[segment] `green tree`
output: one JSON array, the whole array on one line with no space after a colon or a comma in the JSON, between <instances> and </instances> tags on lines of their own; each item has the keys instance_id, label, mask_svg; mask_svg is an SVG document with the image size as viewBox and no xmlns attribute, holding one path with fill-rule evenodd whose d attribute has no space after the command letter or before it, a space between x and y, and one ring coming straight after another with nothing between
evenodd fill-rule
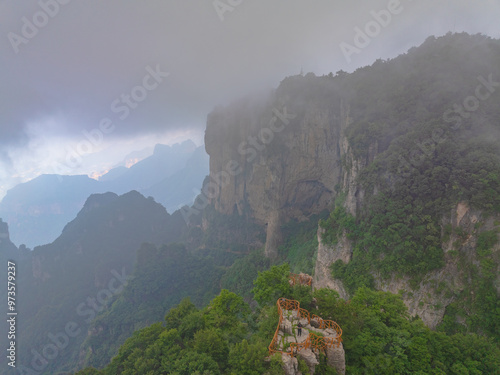
<instances>
[{"instance_id":1,"label":"green tree","mask_svg":"<svg viewBox=\"0 0 500 375\"><path fill-rule=\"evenodd\" d=\"M205 328L207 324L204 318L203 311L196 311L191 313L184 317L178 329L179 333L183 340L188 340L193 338L195 333L200 330Z\"/></svg>"},{"instance_id":2,"label":"green tree","mask_svg":"<svg viewBox=\"0 0 500 375\"><path fill-rule=\"evenodd\" d=\"M264 374L267 367L264 359L268 354L268 350L264 342L256 342L250 345L245 338L242 342L235 344L231 350L229 355L230 373L237 375L257 375Z\"/></svg>"},{"instance_id":3,"label":"green tree","mask_svg":"<svg viewBox=\"0 0 500 375\"><path fill-rule=\"evenodd\" d=\"M156 323L139 331L137 331L121 346L117 356L113 358L112 362L105 370L105 374L117 374L130 375L136 373L137 369L136 365L141 367L141 371L147 371L152 370L156 371L161 365L161 359L155 358L155 355L149 347L153 345L160 335L165 329L160 323Z\"/></svg>"},{"instance_id":4,"label":"green tree","mask_svg":"<svg viewBox=\"0 0 500 375\"><path fill-rule=\"evenodd\" d=\"M186 316L194 312L198 311L195 305L191 301L189 297L185 297L176 307L171 308L165 317L166 327L168 329L178 328L181 324Z\"/></svg>"},{"instance_id":5,"label":"green tree","mask_svg":"<svg viewBox=\"0 0 500 375\"><path fill-rule=\"evenodd\" d=\"M229 349L227 341L223 337L220 331L216 329L212 328L201 330L195 333L193 342L193 346L194 350L198 353L205 353L211 356L217 363L221 371L224 371L227 366L229 353Z\"/></svg>"},{"instance_id":6,"label":"green tree","mask_svg":"<svg viewBox=\"0 0 500 375\"><path fill-rule=\"evenodd\" d=\"M206 319L208 324L221 329L224 331L232 331L232 333L236 335L242 333L243 326L242 321L246 319L250 313L250 309L247 303L245 303L242 297L236 294L223 289L219 295L212 300L206 310Z\"/></svg>"},{"instance_id":7,"label":"green tree","mask_svg":"<svg viewBox=\"0 0 500 375\"><path fill-rule=\"evenodd\" d=\"M280 266L272 266L270 270L262 272L259 272L254 284L252 291L254 298L261 306L276 303L277 299L283 297L290 297L292 294L292 288L289 282L290 269L288 263L285 263Z\"/></svg>"},{"instance_id":8,"label":"green tree","mask_svg":"<svg viewBox=\"0 0 500 375\"><path fill-rule=\"evenodd\" d=\"M171 373L181 375L191 375L195 374L204 375L220 375L221 373L217 364L213 358L207 354L203 353L198 353L194 351L187 351L184 355L176 360L173 365L173 369Z\"/></svg>"}]
</instances>

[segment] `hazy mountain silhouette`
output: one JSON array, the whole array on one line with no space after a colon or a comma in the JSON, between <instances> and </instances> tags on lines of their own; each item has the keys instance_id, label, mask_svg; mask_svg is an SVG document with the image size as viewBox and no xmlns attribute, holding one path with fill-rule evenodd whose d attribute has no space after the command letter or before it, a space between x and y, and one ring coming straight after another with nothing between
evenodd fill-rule
<instances>
[{"instance_id":1,"label":"hazy mountain silhouette","mask_svg":"<svg viewBox=\"0 0 500 375\"><path fill-rule=\"evenodd\" d=\"M168 212L173 212L182 205L191 203L208 172L208 159L203 146L197 148L193 142L189 140L182 143L171 146L157 144L153 154L128 168L120 166L111 170L97 181L84 175L76 176L43 175L26 183L18 185L9 191L0 204L0 218L9 223L11 240L17 244L24 244L30 248L52 242L58 236L65 225L76 216L90 194L108 192L120 194L135 190L152 197L166 208Z\"/></svg>"},{"instance_id":2,"label":"hazy mountain silhouette","mask_svg":"<svg viewBox=\"0 0 500 375\"><path fill-rule=\"evenodd\" d=\"M67 224L61 234L53 243L37 247L32 251L27 253L27 259L20 260L18 266L19 271L18 284L23 286L23 292L18 295L17 305L22 314L23 324L18 325L18 341L20 349L18 353L20 363L29 364L32 358L31 349L41 352L50 341L47 334L63 332L68 321L76 322L82 330L82 334L72 339L64 354L70 353L72 345L79 345L86 335L87 320L95 313L102 310L104 300L110 300L132 272L136 261L136 253L142 243L146 242L157 245L177 241L186 227L181 215L177 213L171 215L159 204L150 198L146 198L136 191L132 191L121 196L111 193L91 195L74 220ZM88 297L94 297L96 305L91 301Z\"/></svg>"}]
</instances>

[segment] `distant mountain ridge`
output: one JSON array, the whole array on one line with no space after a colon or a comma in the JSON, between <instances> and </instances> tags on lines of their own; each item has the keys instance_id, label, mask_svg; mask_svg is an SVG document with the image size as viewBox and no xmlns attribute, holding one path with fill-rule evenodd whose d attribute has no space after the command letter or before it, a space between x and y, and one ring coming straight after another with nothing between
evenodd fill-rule
<instances>
[{"instance_id":1,"label":"distant mountain ridge","mask_svg":"<svg viewBox=\"0 0 500 375\"><path fill-rule=\"evenodd\" d=\"M7 225L0 221L0 232L5 240L0 243L0 257L7 268L7 259L17 258L17 273L16 282L20 291L16 297L16 307L22 316L22 323L17 326L18 356L18 365L32 366L32 349L43 354L43 348L51 343L47 335L63 332L68 319L76 323L83 333L92 314L102 310L104 303L121 290L120 285L126 283L134 268L137 251L145 241L153 246L178 241L186 227L182 215L178 212L171 215L159 204L150 198L146 198L136 191L132 191L120 196L114 193L95 194L90 196L74 220L67 224L59 237L51 244L40 246L31 251L16 250L15 246L8 241ZM84 340L86 334L80 334L71 339L67 348L61 351L61 356L66 356ZM1 374L6 367L3 356L0 360ZM49 373L54 361L50 361L45 370ZM5 306L6 293L1 293L1 299ZM6 279L6 272L1 272L0 281ZM0 342L4 344L7 336L3 336ZM3 322L0 327L5 328Z\"/></svg>"},{"instance_id":2,"label":"distant mountain ridge","mask_svg":"<svg viewBox=\"0 0 500 375\"><path fill-rule=\"evenodd\" d=\"M12 188L0 203L0 218L9 223L11 240L17 245L24 244L30 248L52 242L61 232L64 226L75 217L88 197L92 194L108 192L123 194L135 189L147 196L151 196L171 213L185 204L191 204L208 171L208 156L204 151L203 146L197 147L191 140L182 143L170 146L157 144L152 155L138 162L129 168L120 166L111 170L97 181L84 175L72 176L44 175Z\"/></svg>"}]
</instances>

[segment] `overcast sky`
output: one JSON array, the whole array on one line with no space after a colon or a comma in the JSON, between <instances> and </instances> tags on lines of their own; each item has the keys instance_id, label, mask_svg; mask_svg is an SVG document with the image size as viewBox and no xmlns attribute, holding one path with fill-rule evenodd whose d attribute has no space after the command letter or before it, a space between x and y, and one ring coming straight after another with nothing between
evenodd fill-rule
<instances>
[{"instance_id":1,"label":"overcast sky","mask_svg":"<svg viewBox=\"0 0 500 375\"><path fill-rule=\"evenodd\" d=\"M155 0L142 1L122 0L44 0L38 1L0 0L0 200L8 188L44 173L79 174L99 174L122 160L127 153L161 143L170 144L190 138L198 144L202 144L206 115L216 105L229 103L237 97L277 86L284 77L304 71L321 75L340 70L351 71L381 58L392 58L423 42L430 35L441 36L449 31L485 34L495 38L500 38L500 0L399 0L366 1L314 0ZM367 29L373 34L369 44L346 57L340 46L355 45L356 28ZM389 20L385 11L378 22L371 11L388 10L392 12ZM378 30L374 22L384 23Z\"/></svg>"}]
</instances>

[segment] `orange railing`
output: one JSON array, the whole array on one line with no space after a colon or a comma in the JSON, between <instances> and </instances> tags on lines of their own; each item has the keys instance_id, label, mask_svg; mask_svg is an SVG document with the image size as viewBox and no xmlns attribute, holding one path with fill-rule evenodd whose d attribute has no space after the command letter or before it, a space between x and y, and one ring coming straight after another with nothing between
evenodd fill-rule
<instances>
[{"instance_id":1,"label":"orange railing","mask_svg":"<svg viewBox=\"0 0 500 375\"><path fill-rule=\"evenodd\" d=\"M295 353L302 349L311 348L318 350L324 350L329 347L339 346L342 341L342 330L336 322L329 320L325 320L315 314L311 315L307 310L300 308L299 301L280 298L277 302L279 317L279 322L272 340L269 346L269 355L276 353L289 354L292 358ZM301 343L290 343L290 351L286 351L280 350L280 346L278 340L280 327L282 326L283 318L283 310L289 310L296 311L297 317L300 318L307 319L310 325L311 320L316 321L320 329L330 329L335 330L337 336L333 338L331 337L324 337L310 332L306 340Z\"/></svg>"},{"instance_id":2,"label":"orange railing","mask_svg":"<svg viewBox=\"0 0 500 375\"><path fill-rule=\"evenodd\" d=\"M311 286L312 282L312 278L310 275L304 274L295 274L291 273L289 277L289 278L291 285L297 285L295 284L306 285Z\"/></svg>"},{"instance_id":3,"label":"orange railing","mask_svg":"<svg viewBox=\"0 0 500 375\"><path fill-rule=\"evenodd\" d=\"M279 350L279 345L278 341L279 331L282 324L283 318L283 309L288 310L298 310L300 307L299 302L295 300L290 300L283 298L277 300L277 304L279 316L279 321L274 335L270 345L269 346L269 351L270 355L278 352L280 353L291 354L285 351ZM291 355L293 356L293 352Z\"/></svg>"}]
</instances>

